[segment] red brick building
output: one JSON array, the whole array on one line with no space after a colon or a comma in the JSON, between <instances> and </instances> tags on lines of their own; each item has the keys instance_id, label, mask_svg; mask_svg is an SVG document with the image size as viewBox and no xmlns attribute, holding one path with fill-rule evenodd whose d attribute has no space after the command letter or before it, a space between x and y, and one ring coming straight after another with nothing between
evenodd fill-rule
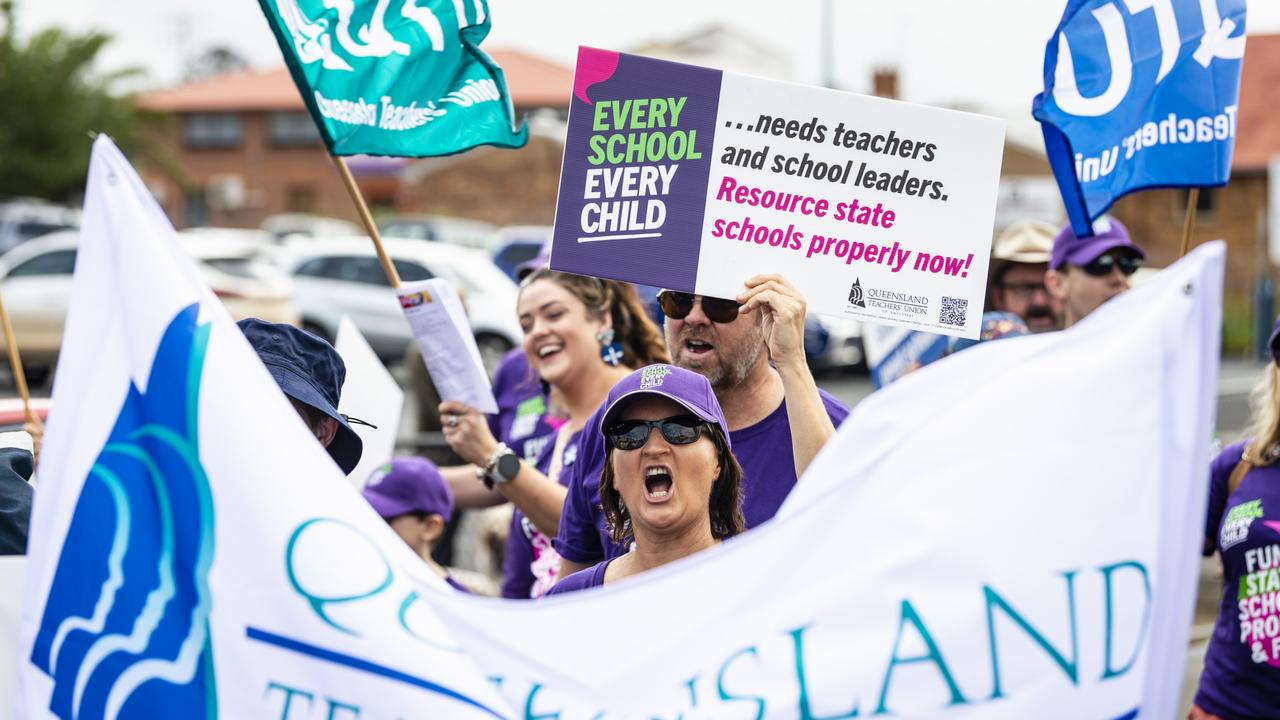
<instances>
[{"instance_id":1,"label":"red brick building","mask_svg":"<svg viewBox=\"0 0 1280 720\"><path fill-rule=\"evenodd\" d=\"M181 175L176 178L153 168L143 174L177 227L200 225L256 227L269 215L286 212L303 212L355 219L356 214L288 71L284 69L239 72L141 96L140 106L174 117L160 139ZM546 213L553 212L555 189L552 185L548 199L544 182L516 183L531 168L542 168L551 155L555 156L554 177L558 177L560 149L549 151L546 140L532 138L528 147L520 150L481 149L464 154L469 180L459 189L447 169L458 160L409 160L397 158L349 158L349 165L371 207L408 213L428 211L500 222L544 222ZM504 70L518 114L541 112L563 117L568 107L573 70L518 51L494 51L489 54ZM404 188L405 177L431 179L424 188ZM417 163L427 163L426 169L414 171Z\"/></svg>"}]
</instances>

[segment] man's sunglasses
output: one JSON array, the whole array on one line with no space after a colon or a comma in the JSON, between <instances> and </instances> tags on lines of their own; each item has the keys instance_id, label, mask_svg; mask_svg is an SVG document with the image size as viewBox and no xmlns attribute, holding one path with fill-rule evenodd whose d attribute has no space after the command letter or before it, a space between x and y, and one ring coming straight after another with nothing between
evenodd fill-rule
<instances>
[{"instance_id":1,"label":"man's sunglasses","mask_svg":"<svg viewBox=\"0 0 1280 720\"><path fill-rule=\"evenodd\" d=\"M1118 257L1111 255L1103 255L1091 262L1080 267L1086 274L1096 277L1105 277L1111 274L1114 268L1118 268L1125 277L1131 276L1141 267L1142 261L1139 257L1125 256Z\"/></svg>"},{"instance_id":2,"label":"man's sunglasses","mask_svg":"<svg viewBox=\"0 0 1280 720\"><path fill-rule=\"evenodd\" d=\"M700 296L689 293L667 290L662 290L657 296L661 310L666 317L679 320L687 317L694 307L695 302L701 301L703 312L711 321L722 324L732 323L739 315L740 304L732 300Z\"/></svg>"},{"instance_id":3,"label":"man's sunglasses","mask_svg":"<svg viewBox=\"0 0 1280 720\"><path fill-rule=\"evenodd\" d=\"M645 445L653 428L658 428L666 442L675 445L687 445L696 441L706 423L697 417L690 415L680 415L657 420L628 420L620 421L607 428L606 436L613 449L627 451L639 449Z\"/></svg>"}]
</instances>

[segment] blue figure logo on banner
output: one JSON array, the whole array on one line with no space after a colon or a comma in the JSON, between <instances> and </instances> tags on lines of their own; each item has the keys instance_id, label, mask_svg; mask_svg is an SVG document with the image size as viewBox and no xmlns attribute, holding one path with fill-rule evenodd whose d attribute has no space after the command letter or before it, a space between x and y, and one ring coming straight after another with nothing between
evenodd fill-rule
<instances>
[{"instance_id":1,"label":"blue figure logo on banner","mask_svg":"<svg viewBox=\"0 0 1280 720\"><path fill-rule=\"evenodd\" d=\"M212 601L207 581L214 550L212 494L199 456L197 426L199 389L210 326L197 324L198 305L193 304L177 314L160 342L145 391L130 387L114 428L84 482L62 550L30 659L54 681L49 711L59 718L147 718L171 716L178 707L185 718L214 718L217 714L209 620Z\"/></svg>"},{"instance_id":2,"label":"blue figure logo on banner","mask_svg":"<svg viewBox=\"0 0 1280 720\"><path fill-rule=\"evenodd\" d=\"M1034 98L1032 114L1041 122L1047 154L1060 188L1071 225L1078 236L1092 235L1090 221L1107 211L1119 197L1136 190L1160 187L1203 187L1224 185L1228 181L1235 136L1240 74L1245 44L1245 0L1069 0L1058 28L1046 47L1045 90Z\"/></svg>"}]
</instances>

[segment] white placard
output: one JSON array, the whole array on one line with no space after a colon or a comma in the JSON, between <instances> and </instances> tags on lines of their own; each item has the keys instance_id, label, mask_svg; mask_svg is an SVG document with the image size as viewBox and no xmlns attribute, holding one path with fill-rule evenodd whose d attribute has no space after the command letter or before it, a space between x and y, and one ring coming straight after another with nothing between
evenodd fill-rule
<instances>
[{"instance_id":1,"label":"white placard","mask_svg":"<svg viewBox=\"0 0 1280 720\"><path fill-rule=\"evenodd\" d=\"M806 297L811 312L975 339L979 334L1003 149L1004 123L1000 119L582 47L579 53L557 209L552 268L725 298L736 298L752 275L781 273Z\"/></svg>"},{"instance_id":2,"label":"white placard","mask_svg":"<svg viewBox=\"0 0 1280 720\"><path fill-rule=\"evenodd\" d=\"M352 429L361 437L363 448L360 462L347 478L357 487L362 487L375 468L389 461L393 455L404 403L404 392L377 356L352 320L344 315L339 322L335 347L345 364L347 370L339 405L341 413L372 424L377 428L352 422Z\"/></svg>"}]
</instances>

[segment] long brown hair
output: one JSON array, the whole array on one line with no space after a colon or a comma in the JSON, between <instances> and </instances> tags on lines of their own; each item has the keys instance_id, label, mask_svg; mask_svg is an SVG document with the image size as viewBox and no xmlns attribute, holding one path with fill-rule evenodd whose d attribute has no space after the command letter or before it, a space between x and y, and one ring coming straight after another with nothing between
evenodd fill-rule
<instances>
[{"instance_id":1,"label":"long brown hair","mask_svg":"<svg viewBox=\"0 0 1280 720\"><path fill-rule=\"evenodd\" d=\"M650 318L632 284L540 268L525 277L521 283L521 289L538 280L548 280L556 283L578 298L586 307L589 318L598 319L609 313L616 340L621 346L623 354L622 364L633 369L656 363L670 363L670 358L661 331Z\"/></svg>"},{"instance_id":2,"label":"long brown hair","mask_svg":"<svg viewBox=\"0 0 1280 720\"><path fill-rule=\"evenodd\" d=\"M720 540L742 533L745 529L745 520L741 510L742 494L741 482L742 470L718 426L707 424L705 428L717 451L720 473L713 482L709 504L710 525L713 537ZM611 539L616 543L627 545L635 538L629 513L616 486L616 480L612 462L615 449L606 442L607 449L600 481L601 508L605 517Z\"/></svg>"}]
</instances>

